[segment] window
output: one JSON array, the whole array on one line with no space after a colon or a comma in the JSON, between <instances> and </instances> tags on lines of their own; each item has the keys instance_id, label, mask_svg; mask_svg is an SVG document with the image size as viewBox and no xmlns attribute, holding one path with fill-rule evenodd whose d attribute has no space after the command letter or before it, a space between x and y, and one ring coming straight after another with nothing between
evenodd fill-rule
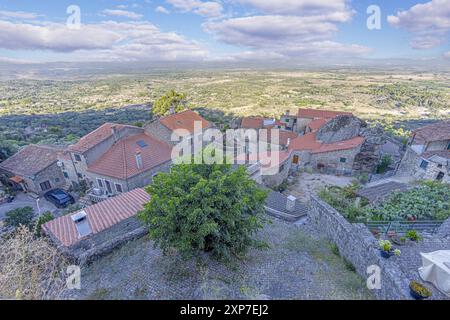
<instances>
[{"instance_id":1,"label":"window","mask_svg":"<svg viewBox=\"0 0 450 320\"><path fill-rule=\"evenodd\" d=\"M445 172L439 172L436 178L437 181L441 181L443 178L445 174L443 173Z\"/></svg>"},{"instance_id":2,"label":"window","mask_svg":"<svg viewBox=\"0 0 450 320\"><path fill-rule=\"evenodd\" d=\"M347 159L343 157L341 157L340 160L341 163L346 163Z\"/></svg>"},{"instance_id":3,"label":"window","mask_svg":"<svg viewBox=\"0 0 450 320\"><path fill-rule=\"evenodd\" d=\"M105 180L106 188L108 192L108 193L112 193L112 189L111 184L108 180Z\"/></svg>"},{"instance_id":4,"label":"window","mask_svg":"<svg viewBox=\"0 0 450 320\"><path fill-rule=\"evenodd\" d=\"M118 193L122 193L123 192L122 185L121 184L117 184L116 182L115 186L116 190Z\"/></svg>"},{"instance_id":5,"label":"window","mask_svg":"<svg viewBox=\"0 0 450 320\"><path fill-rule=\"evenodd\" d=\"M78 154L74 154L74 156L75 160L81 162L82 160L81 161L81 156Z\"/></svg>"},{"instance_id":6,"label":"window","mask_svg":"<svg viewBox=\"0 0 450 320\"><path fill-rule=\"evenodd\" d=\"M442 164L438 164L437 167L438 168L442 168Z\"/></svg>"},{"instance_id":7,"label":"window","mask_svg":"<svg viewBox=\"0 0 450 320\"><path fill-rule=\"evenodd\" d=\"M41 183L40 184L41 190L44 191L51 189L51 186L50 181L46 181Z\"/></svg>"},{"instance_id":8,"label":"window","mask_svg":"<svg viewBox=\"0 0 450 320\"><path fill-rule=\"evenodd\" d=\"M66 179L70 178L69 177L68 173L64 171L63 174Z\"/></svg>"},{"instance_id":9,"label":"window","mask_svg":"<svg viewBox=\"0 0 450 320\"><path fill-rule=\"evenodd\" d=\"M103 181L101 179L97 179L97 183L100 188L103 188Z\"/></svg>"},{"instance_id":10,"label":"window","mask_svg":"<svg viewBox=\"0 0 450 320\"><path fill-rule=\"evenodd\" d=\"M428 161L424 160L422 160L420 164L420 168L425 169L425 171L428 166Z\"/></svg>"},{"instance_id":11,"label":"window","mask_svg":"<svg viewBox=\"0 0 450 320\"><path fill-rule=\"evenodd\" d=\"M447 150L450 150L450 141L447 147Z\"/></svg>"}]
</instances>

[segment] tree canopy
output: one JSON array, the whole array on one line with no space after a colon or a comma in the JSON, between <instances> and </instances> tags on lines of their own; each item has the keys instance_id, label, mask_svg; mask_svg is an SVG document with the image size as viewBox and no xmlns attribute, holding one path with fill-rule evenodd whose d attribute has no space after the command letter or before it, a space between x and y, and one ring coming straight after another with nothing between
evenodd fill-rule
<instances>
[{"instance_id":1,"label":"tree canopy","mask_svg":"<svg viewBox=\"0 0 450 320\"><path fill-rule=\"evenodd\" d=\"M171 172L158 174L151 185L146 190L151 196L151 200L139 214L140 219L148 226L150 236L165 254L169 249L174 248L186 258L198 255L203 252L211 252L214 257L221 259L231 258L231 256L242 257L250 247L263 247L264 243L253 238L254 234L263 226L265 221L263 217L264 205L267 193L259 188L254 181L250 179L243 165L234 170L230 165L181 164L173 166Z\"/></svg>"},{"instance_id":2,"label":"tree canopy","mask_svg":"<svg viewBox=\"0 0 450 320\"><path fill-rule=\"evenodd\" d=\"M152 110L153 114L160 116L168 115L170 112L170 108L171 110L172 106L175 112L179 112L187 108L187 96L183 93L179 93L174 90L170 90L162 96L157 99L153 104Z\"/></svg>"}]
</instances>

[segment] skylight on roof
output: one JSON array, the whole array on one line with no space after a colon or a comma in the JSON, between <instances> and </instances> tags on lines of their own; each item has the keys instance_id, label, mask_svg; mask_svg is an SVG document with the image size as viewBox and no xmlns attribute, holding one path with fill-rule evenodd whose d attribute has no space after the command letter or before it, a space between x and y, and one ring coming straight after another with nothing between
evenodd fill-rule
<instances>
[{"instance_id":1,"label":"skylight on roof","mask_svg":"<svg viewBox=\"0 0 450 320\"><path fill-rule=\"evenodd\" d=\"M137 141L136 143L139 147L144 148L148 146L145 141L141 140Z\"/></svg>"}]
</instances>

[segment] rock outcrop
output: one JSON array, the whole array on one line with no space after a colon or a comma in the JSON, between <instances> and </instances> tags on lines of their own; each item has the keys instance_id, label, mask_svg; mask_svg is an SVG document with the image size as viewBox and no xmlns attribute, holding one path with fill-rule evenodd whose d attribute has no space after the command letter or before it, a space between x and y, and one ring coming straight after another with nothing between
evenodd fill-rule
<instances>
[{"instance_id":1,"label":"rock outcrop","mask_svg":"<svg viewBox=\"0 0 450 320\"><path fill-rule=\"evenodd\" d=\"M359 135L361 128L365 123L361 120L353 116L341 115L329 121L323 126L318 130L316 136L318 140L324 143L332 143L336 142L350 139L355 137Z\"/></svg>"},{"instance_id":2,"label":"rock outcrop","mask_svg":"<svg viewBox=\"0 0 450 320\"><path fill-rule=\"evenodd\" d=\"M380 157L380 148L385 142L384 130L378 123L377 125L370 127L366 125L360 129L359 135L365 138L365 140L361 147L360 152L356 156L354 160L353 169L354 171L362 173L372 173L375 169L378 164Z\"/></svg>"}]
</instances>

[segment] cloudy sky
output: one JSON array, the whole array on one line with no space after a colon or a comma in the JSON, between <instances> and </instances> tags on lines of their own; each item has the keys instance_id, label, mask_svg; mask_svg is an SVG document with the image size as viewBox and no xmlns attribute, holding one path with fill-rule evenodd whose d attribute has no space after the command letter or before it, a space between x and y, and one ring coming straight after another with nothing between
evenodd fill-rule
<instances>
[{"instance_id":1,"label":"cloudy sky","mask_svg":"<svg viewBox=\"0 0 450 320\"><path fill-rule=\"evenodd\" d=\"M369 0L153 0L0 0L0 62L107 61L306 61L320 60L351 61L358 58L369 59L450 59L450 0Z\"/></svg>"}]
</instances>

